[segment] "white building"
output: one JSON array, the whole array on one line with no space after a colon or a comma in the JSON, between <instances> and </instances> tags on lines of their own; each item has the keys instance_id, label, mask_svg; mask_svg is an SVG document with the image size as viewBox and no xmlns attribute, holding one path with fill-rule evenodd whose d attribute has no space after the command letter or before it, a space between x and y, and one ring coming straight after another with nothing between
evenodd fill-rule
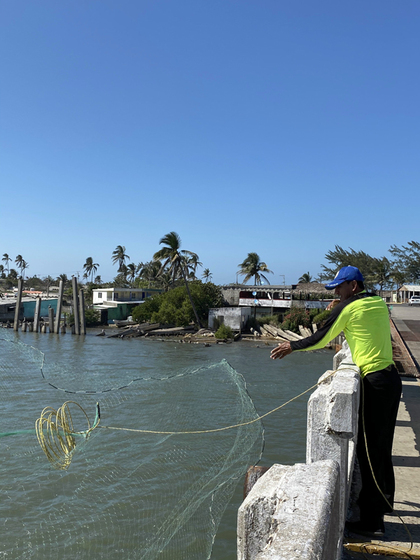
<instances>
[{"instance_id":1,"label":"white building","mask_svg":"<svg viewBox=\"0 0 420 560\"><path fill-rule=\"evenodd\" d=\"M131 313L134 307L141 304L153 295L161 293L162 289L149 288L145 289L139 288L96 288L92 290L93 300L93 305L94 309L101 312L101 322L107 323L111 323L117 320L125 320Z\"/></svg>"},{"instance_id":2,"label":"white building","mask_svg":"<svg viewBox=\"0 0 420 560\"><path fill-rule=\"evenodd\" d=\"M398 291L398 301L403 303L408 301L412 296L420 296L420 285L411 284L404 284Z\"/></svg>"}]
</instances>

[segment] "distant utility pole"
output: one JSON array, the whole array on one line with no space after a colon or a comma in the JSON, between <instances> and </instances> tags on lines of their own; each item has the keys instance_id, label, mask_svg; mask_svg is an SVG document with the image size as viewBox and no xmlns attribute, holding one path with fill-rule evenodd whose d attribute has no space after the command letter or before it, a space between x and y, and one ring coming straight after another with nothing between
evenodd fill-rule
<instances>
[{"instance_id":1,"label":"distant utility pole","mask_svg":"<svg viewBox=\"0 0 420 560\"><path fill-rule=\"evenodd\" d=\"M285 287L285 275L278 275L283 278L283 284Z\"/></svg>"}]
</instances>

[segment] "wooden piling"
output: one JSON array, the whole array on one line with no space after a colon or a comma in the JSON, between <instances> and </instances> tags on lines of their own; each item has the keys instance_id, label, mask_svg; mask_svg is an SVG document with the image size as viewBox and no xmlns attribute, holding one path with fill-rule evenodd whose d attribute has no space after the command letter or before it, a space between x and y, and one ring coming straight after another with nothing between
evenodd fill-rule
<instances>
[{"instance_id":1,"label":"wooden piling","mask_svg":"<svg viewBox=\"0 0 420 560\"><path fill-rule=\"evenodd\" d=\"M40 321L41 301L41 297L38 296L36 300L35 310L34 317L34 323L33 328L34 332L39 332Z\"/></svg>"},{"instance_id":2,"label":"wooden piling","mask_svg":"<svg viewBox=\"0 0 420 560\"><path fill-rule=\"evenodd\" d=\"M33 322L29 322L28 325L28 330L29 332L33 332Z\"/></svg>"},{"instance_id":3,"label":"wooden piling","mask_svg":"<svg viewBox=\"0 0 420 560\"><path fill-rule=\"evenodd\" d=\"M64 284L63 280L60 280L59 286L59 290L57 303L57 307L55 325L54 332L56 333L60 333L60 324L63 300Z\"/></svg>"},{"instance_id":4,"label":"wooden piling","mask_svg":"<svg viewBox=\"0 0 420 560\"><path fill-rule=\"evenodd\" d=\"M84 291L81 289L79 293L80 313L80 334L86 334L86 329L85 312L85 308Z\"/></svg>"},{"instance_id":5,"label":"wooden piling","mask_svg":"<svg viewBox=\"0 0 420 560\"><path fill-rule=\"evenodd\" d=\"M77 278L73 276L72 280L73 294L73 302L74 324L74 334L79 335L80 333L79 307L78 294L78 287Z\"/></svg>"},{"instance_id":6,"label":"wooden piling","mask_svg":"<svg viewBox=\"0 0 420 560\"><path fill-rule=\"evenodd\" d=\"M49 331L50 333L54 333L54 309L50 306L49 305L48 314L48 319Z\"/></svg>"},{"instance_id":7,"label":"wooden piling","mask_svg":"<svg viewBox=\"0 0 420 560\"><path fill-rule=\"evenodd\" d=\"M19 320L20 308L22 300L23 280L22 278L19 278L18 283L18 289L16 303L14 322L14 331L18 331L19 325Z\"/></svg>"}]
</instances>

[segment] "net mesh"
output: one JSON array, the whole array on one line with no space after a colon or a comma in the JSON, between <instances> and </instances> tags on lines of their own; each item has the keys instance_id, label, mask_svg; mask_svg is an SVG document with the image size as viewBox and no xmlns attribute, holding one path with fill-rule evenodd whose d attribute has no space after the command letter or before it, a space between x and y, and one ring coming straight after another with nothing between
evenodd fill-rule
<instances>
[{"instance_id":1,"label":"net mesh","mask_svg":"<svg viewBox=\"0 0 420 560\"><path fill-rule=\"evenodd\" d=\"M0 506L3 527L0 548L0 558L121 559L201 559L210 557L212 545L221 517L238 481L243 479L247 467L259 461L263 440L263 428L247 391L245 381L226 361L183 370L168 374L168 367L161 373L139 366L117 371L100 359L88 370L79 355L69 350L60 352L60 362L52 361L38 349L21 342L17 334L4 329L0 334L0 386L2 398L0 404L1 501ZM46 405L56 409L69 399L81 406L72 408L73 431L85 433L88 428L85 411L93 425L98 401L101 409L100 425L88 434L76 434L68 470L55 470L49 463L37 440L34 424ZM211 431L243 423L247 425L220 431ZM158 433L166 431L180 432L175 434Z\"/></svg>"}]
</instances>

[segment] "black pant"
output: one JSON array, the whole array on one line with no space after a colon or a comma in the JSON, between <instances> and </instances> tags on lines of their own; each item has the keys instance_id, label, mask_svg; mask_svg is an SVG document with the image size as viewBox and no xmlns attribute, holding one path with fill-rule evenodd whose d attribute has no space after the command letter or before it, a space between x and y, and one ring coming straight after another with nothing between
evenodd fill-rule
<instances>
[{"instance_id":1,"label":"black pant","mask_svg":"<svg viewBox=\"0 0 420 560\"><path fill-rule=\"evenodd\" d=\"M393 507L395 490L395 481L392 460L392 448L395 426L402 386L401 379L394 365L382 370L367 374L362 380L361 394L359 414L359 428L357 446L357 454L361 473L362 487L358 500L362 522L369 522L391 512ZM377 482L387 500L385 500L376 485L372 473L372 469ZM370 459L371 466L366 452L365 435L366 434L368 454Z\"/></svg>"}]
</instances>

